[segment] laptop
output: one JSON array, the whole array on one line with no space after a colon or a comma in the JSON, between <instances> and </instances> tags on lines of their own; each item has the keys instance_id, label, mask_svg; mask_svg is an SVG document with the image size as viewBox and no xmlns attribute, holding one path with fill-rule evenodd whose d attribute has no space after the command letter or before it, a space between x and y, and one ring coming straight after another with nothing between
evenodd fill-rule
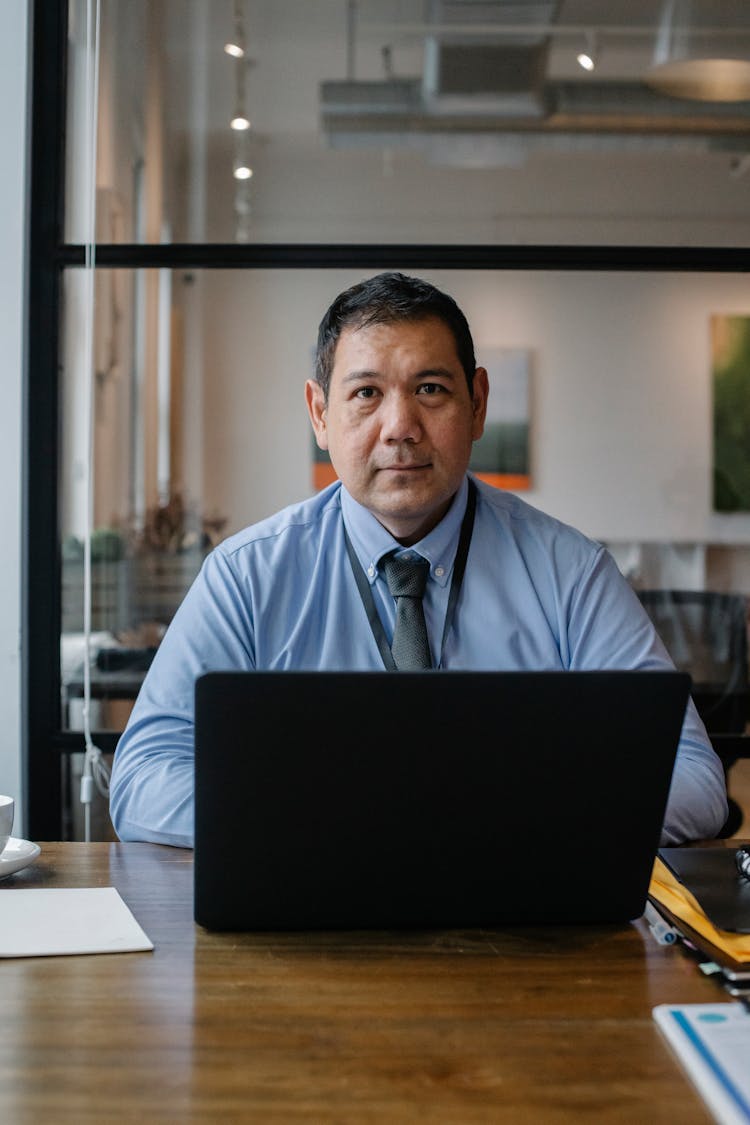
<instances>
[{"instance_id":1,"label":"laptop","mask_svg":"<svg viewBox=\"0 0 750 1125\"><path fill-rule=\"evenodd\" d=\"M209 672L196 682L194 916L199 925L215 930L401 929L495 927L511 924L620 923L642 915L691 681L687 674L672 671L534 672L263 672Z\"/></svg>"}]
</instances>

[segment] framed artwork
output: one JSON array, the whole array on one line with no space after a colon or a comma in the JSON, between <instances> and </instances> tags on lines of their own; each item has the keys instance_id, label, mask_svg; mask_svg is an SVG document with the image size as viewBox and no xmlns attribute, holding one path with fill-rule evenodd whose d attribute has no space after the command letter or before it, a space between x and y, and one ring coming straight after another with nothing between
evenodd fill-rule
<instances>
[{"instance_id":1,"label":"framed artwork","mask_svg":"<svg viewBox=\"0 0 750 1125\"><path fill-rule=\"evenodd\" d=\"M530 380L531 352L527 349L496 348L478 350L478 362L488 370L489 392L487 415L483 437L474 446L469 468L481 479L497 487L512 490L525 490L531 488L530 455Z\"/></svg>"},{"instance_id":2,"label":"framed artwork","mask_svg":"<svg viewBox=\"0 0 750 1125\"><path fill-rule=\"evenodd\" d=\"M524 490L531 487L530 462L530 376L531 352L527 349L494 348L482 350L478 362L487 369L490 389L484 435L474 445L469 467L479 478L497 487L513 490ZM312 472L314 489L320 490L337 479L328 453L319 449L313 437L312 442Z\"/></svg>"},{"instance_id":3,"label":"framed artwork","mask_svg":"<svg viewBox=\"0 0 750 1125\"><path fill-rule=\"evenodd\" d=\"M750 316L728 315L712 315L711 320L711 346L713 402L713 509L718 512L750 512Z\"/></svg>"}]
</instances>

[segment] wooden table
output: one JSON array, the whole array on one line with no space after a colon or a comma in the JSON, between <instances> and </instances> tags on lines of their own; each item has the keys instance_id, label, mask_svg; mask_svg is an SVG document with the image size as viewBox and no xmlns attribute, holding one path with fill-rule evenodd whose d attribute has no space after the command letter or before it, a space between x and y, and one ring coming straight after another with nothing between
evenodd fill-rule
<instances>
[{"instance_id":1,"label":"wooden table","mask_svg":"<svg viewBox=\"0 0 750 1125\"><path fill-rule=\"evenodd\" d=\"M728 999L679 948L657 946L642 921L625 927L382 934L210 934L192 922L192 852L146 844L43 844L38 863L0 884L0 925L3 895L22 887L115 885L155 944L155 952L0 961L0 1120L6 1125L34 1122L321 1122L573 1122L688 1125L711 1120L652 1022L651 1008L661 1002L709 1002Z\"/></svg>"}]
</instances>

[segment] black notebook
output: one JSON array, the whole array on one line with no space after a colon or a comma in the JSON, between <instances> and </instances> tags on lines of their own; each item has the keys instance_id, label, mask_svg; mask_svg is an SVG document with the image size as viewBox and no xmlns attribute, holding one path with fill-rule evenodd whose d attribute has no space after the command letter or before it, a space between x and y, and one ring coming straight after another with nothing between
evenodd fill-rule
<instances>
[{"instance_id":1,"label":"black notebook","mask_svg":"<svg viewBox=\"0 0 750 1125\"><path fill-rule=\"evenodd\" d=\"M248 930L489 927L510 924L622 922L642 914L663 818L690 682L688 675L675 672L427 672L282 672L208 673L196 683L195 774L195 920L211 929Z\"/></svg>"},{"instance_id":2,"label":"black notebook","mask_svg":"<svg viewBox=\"0 0 750 1125\"><path fill-rule=\"evenodd\" d=\"M693 895L712 924L718 929L730 932L750 933L750 881L740 876L735 863L735 848L721 846L706 848L660 848L659 854L681 884Z\"/></svg>"}]
</instances>

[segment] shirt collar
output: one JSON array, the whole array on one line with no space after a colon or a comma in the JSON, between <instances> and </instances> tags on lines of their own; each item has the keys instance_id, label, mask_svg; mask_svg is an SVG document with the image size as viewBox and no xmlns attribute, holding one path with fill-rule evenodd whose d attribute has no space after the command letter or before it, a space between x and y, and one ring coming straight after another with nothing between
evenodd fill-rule
<instances>
[{"instance_id":1,"label":"shirt collar","mask_svg":"<svg viewBox=\"0 0 750 1125\"><path fill-rule=\"evenodd\" d=\"M379 522L369 510L357 502L342 484L341 491L341 504L344 523L358 559L371 585L377 578L379 564L384 555L394 550L405 550ZM442 586L446 584L451 573L459 539L461 523L465 512L468 494L468 482L465 476L446 515L423 539L414 544L412 549L430 562L430 577Z\"/></svg>"}]
</instances>

